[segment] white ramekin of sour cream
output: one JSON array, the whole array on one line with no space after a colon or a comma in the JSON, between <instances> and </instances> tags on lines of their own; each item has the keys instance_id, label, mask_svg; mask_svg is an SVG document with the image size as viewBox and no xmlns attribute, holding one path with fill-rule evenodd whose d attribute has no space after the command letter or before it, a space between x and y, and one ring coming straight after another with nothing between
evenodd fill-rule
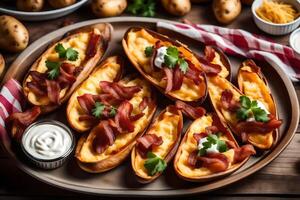
<instances>
[{"instance_id":1,"label":"white ramekin of sour cream","mask_svg":"<svg viewBox=\"0 0 300 200\"><path fill-rule=\"evenodd\" d=\"M29 126L25 131L22 137L21 142L21 146L23 151L28 158L37 166L41 168L48 169L52 169L60 167L67 159L73 151L75 147L75 138L70 129L66 126L60 122L53 120L41 120Z\"/></svg>"}]
</instances>

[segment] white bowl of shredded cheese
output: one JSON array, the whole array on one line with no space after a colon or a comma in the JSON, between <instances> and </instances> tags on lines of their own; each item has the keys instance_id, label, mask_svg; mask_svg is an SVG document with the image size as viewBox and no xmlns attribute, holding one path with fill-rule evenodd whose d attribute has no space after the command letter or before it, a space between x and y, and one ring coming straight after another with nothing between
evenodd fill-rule
<instances>
[{"instance_id":1,"label":"white bowl of shredded cheese","mask_svg":"<svg viewBox=\"0 0 300 200\"><path fill-rule=\"evenodd\" d=\"M300 0L255 0L252 5L252 12L254 20L257 26L263 31L270 34L275 35L282 35L287 34L291 32L297 28L300 24L300 15L299 17L300 9Z\"/></svg>"}]
</instances>

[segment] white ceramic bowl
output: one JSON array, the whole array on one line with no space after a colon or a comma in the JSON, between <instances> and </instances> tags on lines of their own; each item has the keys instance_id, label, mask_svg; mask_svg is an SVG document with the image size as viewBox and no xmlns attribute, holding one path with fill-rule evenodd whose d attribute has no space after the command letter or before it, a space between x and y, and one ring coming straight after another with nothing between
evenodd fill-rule
<instances>
[{"instance_id":1,"label":"white ceramic bowl","mask_svg":"<svg viewBox=\"0 0 300 200\"><path fill-rule=\"evenodd\" d=\"M266 21L260 18L259 17L256 13L256 9L262 4L263 0L255 0L253 3L251 8L254 20L257 26L263 31L270 34L275 35L282 35L287 34L291 32L295 29L300 25L300 17L299 17L295 20L289 23L283 24L277 24L269 22ZM297 9L300 13L300 0L280 0L280 1L293 5L295 9Z\"/></svg>"},{"instance_id":2,"label":"white ceramic bowl","mask_svg":"<svg viewBox=\"0 0 300 200\"><path fill-rule=\"evenodd\" d=\"M58 18L66 15L72 12L73 12L79 8L84 4L90 0L77 0L77 2L76 3L69 6L63 8L50 10L37 12L28 12L20 11L13 9L10 7L8 7L0 6L0 13L10 15L15 17L18 19L28 21L40 21ZM0 0L0 1L4 1L2 0ZM3 5L5 5L4 2Z\"/></svg>"}]
</instances>

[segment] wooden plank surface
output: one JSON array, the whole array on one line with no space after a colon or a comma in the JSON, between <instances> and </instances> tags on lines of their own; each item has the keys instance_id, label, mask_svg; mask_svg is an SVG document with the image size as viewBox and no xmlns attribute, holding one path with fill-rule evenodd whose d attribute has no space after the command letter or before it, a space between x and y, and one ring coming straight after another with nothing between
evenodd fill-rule
<instances>
[{"instance_id":1,"label":"wooden plank surface","mask_svg":"<svg viewBox=\"0 0 300 200\"><path fill-rule=\"evenodd\" d=\"M273 198L279 199L279 197L293 197L297 198L300 194L300 128L298 127L297 133L291 143L283 153L275 160L265 168L253 175L232 185L216 191L213 198L211 193L201 196L201 199L234 199L262 199L267 200ZM40 182L32 178L18 169L12 160L5 154L3 150L0 150L0 199L16 200L23 199L73 199L80 196L80 199L95 199L95 197L79 194L56 188ZM34 41L45 34L62 27L66 23L82 21L95 18L90 13L89 7L85 6L74 13L63 18L42 22L24 22L28 28L30 33L30 42ZM185 18L195 23L212 24L218 24L212 15L211 5L195 5L192 10ZM241 28L254 33L263 34L255 25L252 19L250 8L244 7L242 13L235 22L228 26L231 28ZM281 36L273 37L269 36L274 40L283 44L288 44L289 36ZM17 56L17 54L8 54L3 52L7 63L10 64ZM165 14L158 17L168 18L172 20L183 20L180 18L171 18ZM300 85L295 85L299 99L300 95ZM104 199L99 197L96 199Z\"/></svg>"}]
</instances>

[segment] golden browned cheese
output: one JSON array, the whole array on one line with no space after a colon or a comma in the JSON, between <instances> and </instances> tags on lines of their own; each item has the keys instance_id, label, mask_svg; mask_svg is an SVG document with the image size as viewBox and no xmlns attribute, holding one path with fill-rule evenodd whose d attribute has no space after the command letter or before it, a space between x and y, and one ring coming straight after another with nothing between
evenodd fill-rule
<instances>
[{"instance_id":1,"label":"golden browned cheese","mask_svg":"<svg viewBox=\"0 0 300 200\"><path fill-rule=\"evenodd\" d=\"M194 138L192 134L197 133L205 132L205 128L211 126L213 121L211 115L206 115L200 118L199 118L193 122L185 134L186 134L183 139L178 150L174 161L174 165L176 172L180 174L181 176L192 179L197 179L214 174L216 173L212 172L207 168L202 167L198 168L194 168L189 165L188 160L189 155L196 150L197 150L197 142ZM233 169L234 168L240 164L240 163L235 164L233 165L231 164L233 160L234 156L234 151L233 149L229 149L229 150L223 153L228 159L229 161L229 165L227 170ZM221 140L229 141L230 139L224 134L223 133L220 137Z\"/></svg>"},{"instance_id":2,"label":"golden browned cheese","mask_svg":"<svg viewBox=\"0 0 300 200\"><path fill-rule=\"evenodd\" d=\"M68 103L66 112L68 121L72 128L79 132L83 132L91 129L93 124L89 123L89 121L80 121L79 119L80 115L85 114L84 110L81 107L78 101L77 102L77 97L86 94L101 94L101 89L99 86L100 81L108 81L113 82L114 80L119 74L122 69L120 63L117 62L117 56L113 56L108 58L95 69L91 74L75 91L70 98Z\"/></svg>"},{"instance_id":3,"label":"golden browned cheese","mask_svg":"<svg viewBox=\"0 0 300 200\"><path fill-rule=\"evenodd\" d=\"M246 65L246 63L243 63L242 67L240 68L238 77L239 87L244 94L252 99L260 101L272 115L277 116L275 104L271 95L271 91L265 83L256 72L253 72L252 68ZM263 149L267 149L271 147L273 143L274 138L273 132L269 132L271 133L264 134L256 133L252 133L248 134L249 138L248 137L249 142L250 142L256 146Z\"/></svg>"},{"instance_id":4,"label":"golden browned cheese","mask_svg":"<svg viewBox=\"0 0 300 200\"><path fill-rule=\"evenodd\" d=\"M175 114L171 112L167 111L166 110L159 118L159 120L155 121L152 125L147 131L147 134L154 134L158 136L158 137L162 137L163 142L160 146L153 148L152 152L159 157L163 159L165 159L170 152L176 144L180 138L180 133L178 129L179 124L182 123L182 116L179 114ZM134 148L132 154L132 165L135 171L136 175L146 180L152 178L152 177L148 175L147 170L144 166L146 159L142 157L138 152L137 154L136 148Z\"/></svg>"},{"instance_id":5,"label":"golden browned cheese","mask_svg":"<svg viewBox=\"0 0 300 200\"><path fill-rule=\"evenodd\" d=\"M138 64L142 69L150 78L153 83L161 88L165 88L167 83L165 79L162 78L166 75L161 71L151 71L150 65L151 59L145 55L144 51L146 47L155 45L155 44L158 39L154 37L144 29L137 31L129 31L127 38L127 54L132 61L133 62ZM203 97L206 90L207 89L203 88L203 84L198 85L194 84L193 80L188 79L184 78L182 86L179 90L169 92L169 95L177 99L185 101L196 101ZM180 52L188 59L198 68L201 69L199 62L193 54L182 47L177 47ZM172 46L171 42L162 41L162 46Z\"/></svg>"},{"instance_id":6,"label":"golden browned cheese","mask_svg":"<svg viewBox=\"0 0 300 200\"><path fill-rule=\"evenodd\" d=\"M64 60L64 62L67 62L72 64L76 67L82 66L83 63L85 59L85 54L89 40L90 35L89 32L81 32L74 34L71 36L64 39L59 42L60 43L66 48L72 47L70 48L72 48L78 52L78 59L75 61L69 61ZM46 73L47 69L45 62L46 60L54 62L56 62L63 61L59 58L59 54L54 50L57 43L53 45L42 55L38 61L35 71L37 71L41 73ZM50 99L46 96L40 96L33 92L27 87L26 86L22 89L24 90L25 96L27 96L29 102L30 102L35 105L41 106L50 104ZM63 98L69 88L68 86L60 91L60 98ZM24 84L25 83L32 81L31 76L26 76L28 77L24 80ZM94 29L97 33L100 34L98 30Z\"/></svg>"},{"instance_id":7,"label":"golden browned cheese","mask_svg":"<svg viewBox=\"0 0 300 200\"><path fill-rule=\"evenodd\" d=\"M93 149L91 144L97 133L92 129L86 140L80 148L81 149L77 149L76 156L77 159L82 162L90 163L98 162L107 159L116 154L121 150L130 144L135 141L136 137L143 132L148 125L150 120L149 121L149 116L152 114L153 110L149 109L148 105L143 112L145 115L133 123L134 125L134 131L129 133L116 134L116 139L113 145L109 146L103 153L99 154L95 153ZM149 97L153 98L151 95L151 87L147 81L137 78L132 80L121 80L120 83L125 86L138 86L142 87L142 90L134 95L134 97L129 101L133 106L132 116L140 112L139 105L142 101L144 97Z\"/></svg>"}]
</instances>

